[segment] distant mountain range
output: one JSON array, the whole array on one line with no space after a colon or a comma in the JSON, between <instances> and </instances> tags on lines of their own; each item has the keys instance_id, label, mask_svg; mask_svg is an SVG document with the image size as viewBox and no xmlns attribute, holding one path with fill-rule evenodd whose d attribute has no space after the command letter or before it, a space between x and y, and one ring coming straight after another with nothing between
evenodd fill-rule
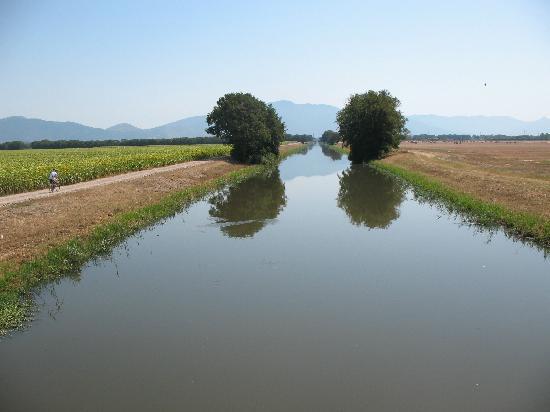
<instances>
[{"instance_id":1,"label":"distant mountain range","mask_svg":"<svg viewBox=\"0 0 550 412\"><path fill-rule=\"evenodd\" d=\"M18 140L27 141L46 139L52 140L67 139L89 140L98 139L166 138L177 137L194 137L206 135L206 116L189 117L175 122L148 129L141 129L126 123L118 124L106 129L92 127L72 122L60 122L14 116L0 119L0 141ZM505 116L458 116L410 115L407 126L412 134L497 134L512 135L527 134L536 135L550 132L550 118L544 118L528 122ZM293 134L314 134L317 138L327 129L336 130L336 114L339 108L322 104L298 104L284 100L272 103L287 126L287 132Z\"/></svg>"},{"instance_id":2,"label":"distant mountain range","mask_svg":"<svg viewBox=\"0 0 550 412\"><path fill-rule=\"evenodd\" d=\"M0 119L0 141L20 140L28 142L43 139L54 140L71 139L86 140L119 139L160 138L205 136L206 120L205 116L190 117L171 123L149 129L141 129L126 123L118 124L106 129L96 128L72 122L65 122L47 121L16 116Z\"/></svg>"},{"instance_id":3,"label":"distant mountain range","mask_svg":"<svg viewBox=\"0 0 550 412\"><path fill-rule=\"evenodd\" d=\"M528 135L537 135L550 132L550 118L544 117L534 121L522 121L512 117L502 116L449 116L427 115L412 115L408 117L407 127L412 134L449 134L490 135L499 134L512 136L525 134Z\"/></svg>"}]
</instances>

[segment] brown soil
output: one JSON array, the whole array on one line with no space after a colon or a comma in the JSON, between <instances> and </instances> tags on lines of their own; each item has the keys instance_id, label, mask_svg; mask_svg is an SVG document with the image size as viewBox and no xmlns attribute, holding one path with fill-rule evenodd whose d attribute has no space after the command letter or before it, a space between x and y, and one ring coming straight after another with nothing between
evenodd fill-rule
<instances>
[{"instance_id":1,"label":"brown soil","mask_svg":"<svg viewBox=\"0 0 550 412\"><path fill-rule=\"evenodd\" d=\"M383 161L394 164L412 171L416 171L441 181L451 187L486 201L495 202L515 211L533 213L550 219L550 142L482 142L457 144L449 143L422 143L414 144L404 141L397 152Z\"/></svg>"}]
</instances>

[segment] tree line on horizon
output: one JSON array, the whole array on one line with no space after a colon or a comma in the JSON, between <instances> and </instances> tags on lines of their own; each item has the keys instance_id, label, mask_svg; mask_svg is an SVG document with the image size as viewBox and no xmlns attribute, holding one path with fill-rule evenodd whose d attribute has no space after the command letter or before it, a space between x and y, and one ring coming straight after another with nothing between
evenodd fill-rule
<instances>
[{"instance_id":1,"label":"tree line on horizon","mask_svg":"<svg viewBox=\"0 0 550 412\"><path fill-rule=\"evenodd\" d=\"M443 134L434 135L430 134L419 134L411 136L411 140L416 140L420 141L429 140L452 141L476 141L480 140L493 141L500 141L504 140L517 141L530 141L541 140L545 141L550 140L550 133L542 133L538 135L517 135L511 136L499 134L487 135L479 134L481 135Z\"/></svg>"},{"instance_id":2,"label":"tree line on horizon","mask_svg":"<svg viewBox=\"0 0 550 412\"><path fill-rule=\"evenodd\" d=\"M538 135L504 135L500 134L486 135L473 135L451 134L418 134L410 136L410 140L417 141L427 141L431 140L440 141L550 141L550 133L542 133ZM331 130L326 130L319 139L319 142L324 144L333 145L337 143L341 140L340 134L338 132Z\"/></svg>"},{"instance_id":3,"label":"tree line on horizon","mask_svg":"<svg viewBox=\"0 0 550 412\"><path fill-rule=\"evenodd\" d=\"M117 140L113 139L103 140L51 140L45 139L31 142L15 141L11 141L0 143L0 150L48 149L81 148L88 148L116 146L144 146L167 145L185 145L208 144L222 144L223 142L220 138L213 136L207 136L205 137L190 137L168 138L160 138L156 139L152 138L126 139ZM313 135L303 134L285 134L284 139L286 141L306 143L314 140Z\"/></svg>"}]
</instances>

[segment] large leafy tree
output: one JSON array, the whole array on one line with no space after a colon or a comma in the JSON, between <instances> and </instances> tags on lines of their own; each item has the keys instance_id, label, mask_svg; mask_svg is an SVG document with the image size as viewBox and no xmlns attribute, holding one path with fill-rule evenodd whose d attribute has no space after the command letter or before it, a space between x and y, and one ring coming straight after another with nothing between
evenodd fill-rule
<instances>
[{"instance_id":1,"label":"large leafy tree","mask_svg":"<svg viewBox=\"0 0 550 412\"><path fill-rule=\"evenodd\" d=\"M279 153L279 146L283 139L285 132L285 126L273 107L267 104L248 93L229 93L220 98L216 105L207 117L208 128L206 129L207 133L212 134L233 145L231 153L232 158L240 162L253 163L261 163Z\"/></svg>"},{"instance_id":2,"label":"large leafy tree","mask_svg":"<svg viewBox=\"0 0 550 412\"><path fill-rule=\"evenodd\" d=\"M343 109L337 113L337 122L339 126L339 132L344 143L351 148L349 158L352 162L359 163L380 158L388 154L392 149L397 148L400 142L407 136L408 132L405 126L407 120L398 109L400 105L400 101L385 90L377 92L371 90L366 93L352 95Z\"/></svg>"},{"instance_id":3,"label":"large leafy tree","mask_svg":"<svg viewBox=\"0 0 550 412\"><path fill-rule=\"evenodd\" d=\"M336 144L340 139L340 137L339 133L331 130L328 130L324 131L320 139L320 142L332 145Z\"/></svg>"}]
</instances>

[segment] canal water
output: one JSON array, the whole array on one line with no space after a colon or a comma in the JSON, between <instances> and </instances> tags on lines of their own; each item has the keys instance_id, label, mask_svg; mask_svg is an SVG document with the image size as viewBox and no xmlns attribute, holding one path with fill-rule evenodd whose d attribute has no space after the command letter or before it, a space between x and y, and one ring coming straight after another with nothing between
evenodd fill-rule
<instances>
[{"instance_id":1,"label":"canal water","mask_svg":"<svg viewBox=\"0 0 550 412\"><path fill-rule=\"evenodd\" d=\"M550 411L550 265L541 251L508 238L501 232L491 233L469 226L432 204L419 202L407 188L365 166L352 166L337 154L315 145L306 155L294 155L283 162L277 171L222 191L127 241L106 258L88 264L76 279L65 279L43 290L38 297L40 312L28 328L0 341L0 411L401 411Z\"/></svg>"}]
</instances>

